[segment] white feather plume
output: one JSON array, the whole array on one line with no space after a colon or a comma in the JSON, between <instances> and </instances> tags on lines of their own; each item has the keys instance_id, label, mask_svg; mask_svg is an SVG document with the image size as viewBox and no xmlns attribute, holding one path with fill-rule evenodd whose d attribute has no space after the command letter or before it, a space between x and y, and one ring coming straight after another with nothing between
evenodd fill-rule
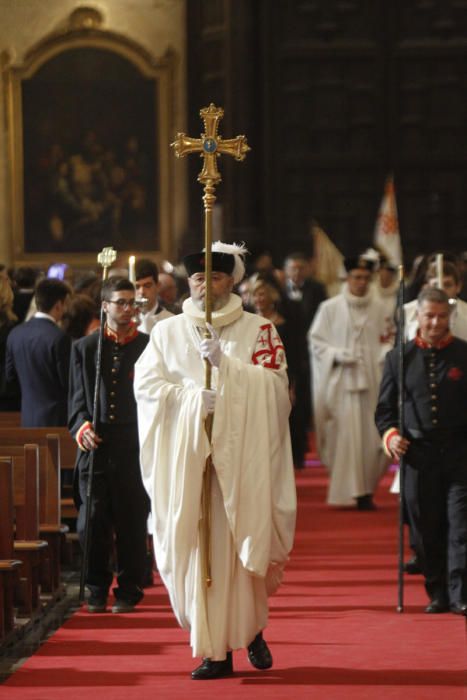
<instances>
[{"instance_id":1,"label":"white feather plume","mask_svg":"<svg viewBox=\"0 0 467 700\"><path fill-rule=\"evenodd\" d=\"M212 244L212 252L218 252L233 255L235 260L234 268L232 274L235 284L237 284L245 277L245 269L244 256L249 253L244 243L238 244L235 243L231 244L226 244L221 241L217 241Z\"/></svg>"}]
</instances>

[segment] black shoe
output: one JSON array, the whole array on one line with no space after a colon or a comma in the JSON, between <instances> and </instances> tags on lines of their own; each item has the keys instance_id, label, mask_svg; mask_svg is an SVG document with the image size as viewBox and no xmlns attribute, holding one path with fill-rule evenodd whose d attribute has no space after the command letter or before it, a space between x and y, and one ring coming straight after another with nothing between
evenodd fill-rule
<instances>
[{"instance_id":1,"label":"black shoe","mask_svg":"<svg viewBox=\"0 0 467 700\"><path fill-rule=\"evenodd\" d=\"M458 602L450 605L450 611L455 614L466 616L467 616L467 602L461 601Z\"/></svg>"},{"instance_id":2,"label":"black shoe","mask_svg":"<svg viewBox=\"0 0 467 700\"><path fill-rule=\"evenodd\" d=\"M449 608L448 604L444 600L434 598L430 603L425 609L425 613L432 614L438 614L448 612Z\"/></svg>"},{"instance_id":3,"label":"black shoe","mask_svg":"<svg viewBox=\"0 0 467 700\"><path fill-rule=\"evenodd\" d=\"M129 613L133 612L135 608L135 604L132 603L123 599L116 599L116 600L112 607L112 613Z\"/></svg>"},{"instance_id":4,"label":"black shoe","mask_svg":"<svg viewBox=\"0 0 467 700\"><path fill-rule=\"evenodd\" d=\"M374 505L372 494L365 494L367 495L360 496L356 498L357 504L357 509L360 511L374 511L377 509L375 503Z\"/></svg>"},{"instance_id":5,"label":"black shoe","mask_svg":"<svg viewBox=\"0 0 467 700\"><path fill-rule=\"evenodd\" d=\"M273 663L272 656L268 647L262 636L262 632L260 632L248 647L248 658L251 664L257 669L264 670L271 668Z\"/></svg>"},{"instance_id":6,"label":"black shoe","mask_svg":"<svg viewBox=\"0 0 467 700\"><path fill-rule=\"evenodd\" d=\"M101 613L106 612L106 608L107 602L106 598L90 597L87 601L87 609L89 613Z\"/></svg>"},{"instance_id":7,"label":"black shoe","mask_svg":"<svg viewBox=\"0 0 467 700\"><path fill-rule=\"evenodd\" d=\"M204 658L202 664L192 671L191 676L192 680L208 680L226 677L233 674L232 652L227 652L226 660L220 661L213 661L209 658Z\"/></svg>"},{"instance_id":8,"label":"black shoe","mask_svg":"<svg viewBox=\"0 0 467 700\"><path fill-rule=\"evenodd\" d=\"M416 556L414 556L403 565L403 571L408 574L413 575L421 574L422 572L419 562Z\"/></svg>"}]
</instances>

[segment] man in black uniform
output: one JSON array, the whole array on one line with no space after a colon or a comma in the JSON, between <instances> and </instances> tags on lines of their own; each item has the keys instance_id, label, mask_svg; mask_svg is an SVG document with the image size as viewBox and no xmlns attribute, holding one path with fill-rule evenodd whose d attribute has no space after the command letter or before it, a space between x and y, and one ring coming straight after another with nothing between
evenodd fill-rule
<instances>
[{"instance_id":1,"label":"man in black uniform","mask_svg":"<svg viewBox=\"0 0 467 700\"><path fill-rule=\"evenodd\" d=\"M147 556L147 519L149 511L149 501L143 486L140 472L136 406L133 391L134 365L146 346L150 337L138 332L133 318L135 314L135 288L127 278L113 277L104 283L102 290L103 309L106 315L102 351L101 378L98 412L98 426L95 432L91 424L92 418L98 339L97 332L79 340L73 345L70 372L70 388L69 429L76 439L79 448L75 473L75 481L79 511L77 528L81 544L84 544L85 513L90 451L95 449L89 558L86 584L90 592L87 609L91 612L104 612L112 579L112 557L115 539L117 586L113 591L116 599L111 612L130 612L142 598Z\"/></svg>"},{"instance_id":2,"label":"man in black uniform","mask_svg":"<svg viewBox=\"0 0 467 700\"><path fill-rule=\"evenodd\" d=\"M376 421L387 454L398 459L405 454L406 465L404 486L409 520L417 556L420 562L430 603L426 608L426 613L441 613L450 610L456 614L467 615L467 343L451 335L449 328L450 306L447 295L440 289L426 288L418 296L418 312L419 328L416 338L404 346L404 438L400 435L396 427L398 423L398 357L396 348L387 355L376 413Z\"/></svg>"}]
</instances>

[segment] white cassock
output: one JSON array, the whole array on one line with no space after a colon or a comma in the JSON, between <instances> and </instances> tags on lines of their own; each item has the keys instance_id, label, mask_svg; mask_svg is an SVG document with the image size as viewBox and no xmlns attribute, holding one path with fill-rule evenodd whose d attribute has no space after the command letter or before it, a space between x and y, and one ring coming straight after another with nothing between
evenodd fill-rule
<instances>
[{"instance_id":1,"label":"white cassock","mask_svg":"<svg viewBox=\"0 0 467 700\"><path fill-rule=\"evenodd\" d=\"M450 317L450 328L453 335L463 340L467 341L467 302L457 298L454 301ZM418 308L417 300L414 300L404 305L405 318L404 323L404 337L406 342L415 338L418 328L417 308Z\"/></svg>"},{"instance_id":2,"label":"white cassock","mask_svg":"<svg viewBox=\"0 0 467 700\"><path fill-rule=\"evenodd\" d=\"M351 505L356 497L373 493L380 477L387 464L375 425L374 416L385 354L390 348L388 329L381 304L370 292L364 297L356 297L350 294L346 285L343 293L324 302L320 306L308 335L313 371L313 407L318 450L321 460L330 473L328 503L336 505Z\"/></svg>"},{"instance_id":3,"label":"white cassock","mask_svg":"<svg viewBox=\"0 0 467 700\"><path fill-rule=\"evenodd\" d=\"M399 287L399 281L395 280L389 287L382 287L379 282L379 278L373 282L371 287L376 299L380 301L384 308L384 316L394 336L396 332L395 323L395 318L397 303L397 298Z\"/></svg>"},{"instance_id":4,"label":"white cassock","mask_svg":"<svg viewBox=\"0 0 467 700\"><path fill-rule=\"evenodd\" d=\"M290 407L285 356L280 339L273 325L265 319L242 311L240 297L231 295L227 306L212 315L212 323L219 335L223 355L219 369L212 367L212 385L217 391L211 447L207 438L201 390L205 380L205 368L199 352L199 343L203 336L204 315L189 298L183 305L183 313L157 324L151 334L150 342L135 366L135 394L137 399L143 481L152 503L155 555L160 574L168 590L172 606L180 625L190 630L193 655L223 660L227 650L246 647L267 624L268 596L279 584L283 568L293 543L296 506L295 484L288 423ZM198 538L203 473L208 455L212 453L213 471L211 500L212 584L205 595Z\"/></svg>"},{"instance_id":5,"label":"white cassock","mask_svg":"<svg viewBox=\"0 0 467 700\"><path fill-rule=\"evenodd\" d=\"M150 334L155 325L162 320L169 318L174 315L169 311L160 305L156 305L155 307L151 309L144 313L142 312L140 315L138 329L141 332L148 334Z\"/></svg>"}]
</instances>

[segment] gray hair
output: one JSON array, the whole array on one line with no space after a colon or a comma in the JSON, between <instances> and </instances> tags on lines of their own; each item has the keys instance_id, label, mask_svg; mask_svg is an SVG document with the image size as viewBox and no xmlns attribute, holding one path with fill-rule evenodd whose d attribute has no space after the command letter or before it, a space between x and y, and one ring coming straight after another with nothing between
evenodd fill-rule
<instances>
[{"instance_id":1,"label":"gray hair","mask_svg":"<svg viewBox=\"0 0 467 700\"><path fill-rule=\"evenodd\" d=\"M449 299L448 295L442 290L438 288L434 287L425 287L419 294L417 300L417 305L420 310L421 307L424 301L429 302L442 304L446 304L451 312L452 306Z\"/></svg>"}]
</instances>

